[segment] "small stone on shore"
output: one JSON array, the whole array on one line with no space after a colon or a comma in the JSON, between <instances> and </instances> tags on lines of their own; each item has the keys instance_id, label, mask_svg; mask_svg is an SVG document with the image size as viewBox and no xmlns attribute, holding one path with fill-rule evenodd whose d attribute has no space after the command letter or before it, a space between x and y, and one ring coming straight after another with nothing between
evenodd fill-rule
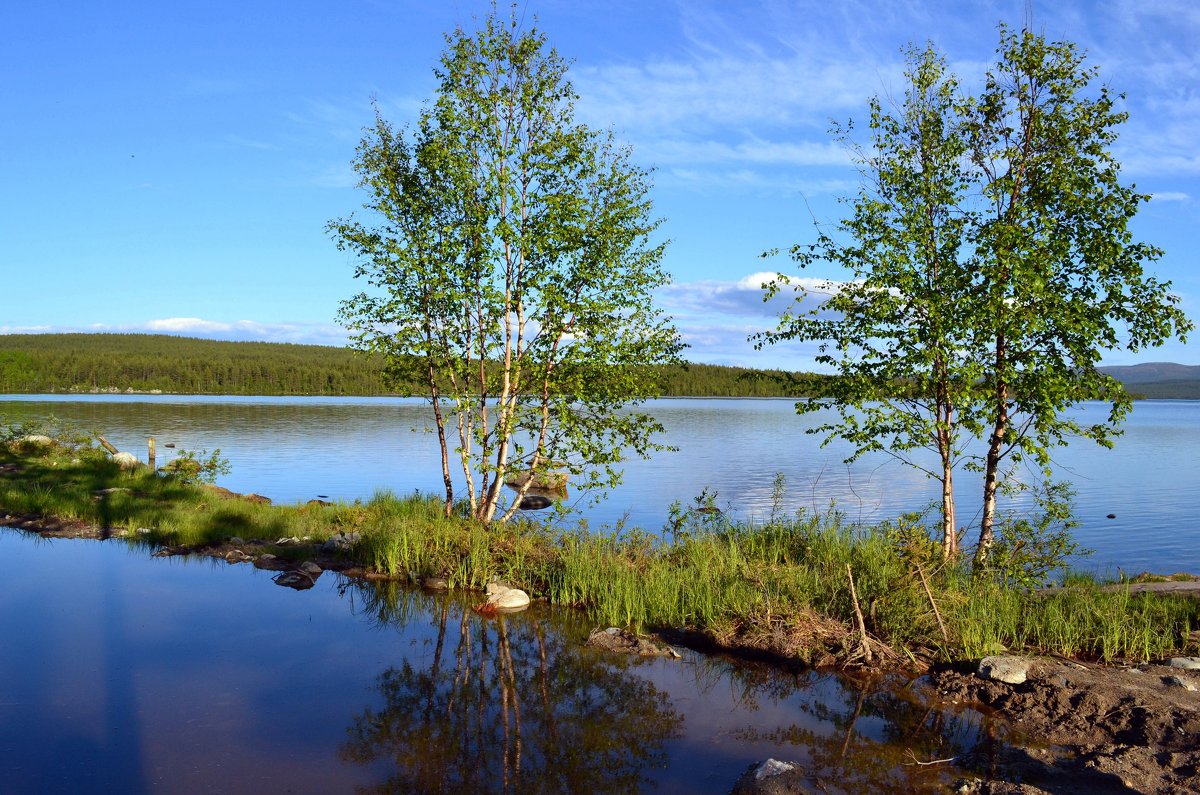
<instances>
[{"instance_id":1,"label":"small stone on shore","mask_svg":"<svg viewBox=\"0 0 1200 795\"><path fill-rule=\"evenodd\" d=\"M983 678L1010 684L1023 684L1027 679L1029 668L1029 661L1020 657L1010 656L991 656L982 659L976 673Z\"/></svg>"},{"instance_id":2,"label":"small stone on shore","mask_svg":"<svg viewBox=\"0 0 1200 795\"><path fill-rule=\"evenodd\" d=\"M1167 662L1170 667L1179 668L1187 670L1200 670L1200 657L1176 657L1171 659Z\"/></svg>"}]
</instances>

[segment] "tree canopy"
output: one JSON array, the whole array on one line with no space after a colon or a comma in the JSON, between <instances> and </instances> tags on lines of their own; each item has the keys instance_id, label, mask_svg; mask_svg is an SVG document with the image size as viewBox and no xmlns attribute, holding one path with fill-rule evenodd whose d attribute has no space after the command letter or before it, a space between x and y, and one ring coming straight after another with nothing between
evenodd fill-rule
<instances>
[{"instance_id":1,"label":"tree canopy","mask_svg":"<svg viewBox=\"0 0 1200 795\"><path fill-rule=\"evenodd\" d=\"M518 478L524 485L500 518L511 517L538 474L557 469L581 477L584 487L604 487L620 477L615 467L627 450L647 455L658 425L649 415L623 409L659 392L652 366L678 362L679 335L651 300L651 290L670 280L659 264L666 244L654 236L659 223L652 213L648 175L611 136L576 122L567 65L536 30L522 31L515 17L506 21L493 14L474 33L460 29L449 35L437 75L439 90L413 127L397 129L380 114L363 139L354 164L366 194L370 220L341 219L328 226L339 247L357 256L356 274L372 287L343 303L342 315L360 348L386 356L392 373L430 399L442 455L447 512L454 501L452 453L465 481L472 515L488 524L496 517L504 482Z\"/></svg>"},{"instance_id":2,"label":"tree canopy","mask_svg":"<svg viewBox=\"0 0 1200 795\"><path fill-rule=\"evenodd\" d=\"M993 539L996 497L1005 460L1031 459L1049 473L1050 450L1075 435L1109 445L1131 403L1121 384L1097 368L1103 352L1119 348L1141 350L1191 330L1168 283L1159 281L1145 269L1162 255L1159 249L1135 239L1129 224L1148 197L1120 181L1120 165L1110 152L1125 114L1074 45L1001 26L996 58L978 95L965 95L933 47L909 51L908 92L895 110L872 100L870 146L855 150L865 180L850 215L833 233L818 229L817 242L793 247L790 254L802 266L837 266L817 306L796 304L758 344L794 339L820 342L820 362L836 370L831 393L840 417L815 430L854 442L857 454L880 449L920 466L905 454L922 446L937 451L942 465L929 473L943 481L943 551L954 555L953 469L965 450L960 440L983 436L987 452L966 462L983 472L983 500L976 566L983 569ZM1111 402L1110 421L1081 428L1067 410L1073 403L1098 396ZM826 404L810 399L797 405L803 412ZM783 278L767 288L769 295L787 286ZM849 141L850 127L838 130Z\"/></svg>"}]
</instances>

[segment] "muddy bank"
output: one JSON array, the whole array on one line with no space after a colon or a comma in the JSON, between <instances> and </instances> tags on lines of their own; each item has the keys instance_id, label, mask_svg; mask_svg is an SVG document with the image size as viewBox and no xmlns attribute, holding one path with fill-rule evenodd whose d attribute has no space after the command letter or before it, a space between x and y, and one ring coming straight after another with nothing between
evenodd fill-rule
<instances>
[{"instance_id":1,"label":"muddy bank","mask_svg":"<svg viewBox=\"0 0 1200 795\"><path fill-rule=\"evenodd\" d=\"M994 744L956 762L978 775L957 784L959 793L1084 794L1098 793L1200 793L1200 672L1155 663L1129 667L1087 665L1055 660L1037 660L1031 667L1026 681L1018 685L986 680L972 672L946 669L929 673L929 681L943 699L963 706L976 705L992 710L1009 724L998 731Z\"/></svg>"}]
</instances>

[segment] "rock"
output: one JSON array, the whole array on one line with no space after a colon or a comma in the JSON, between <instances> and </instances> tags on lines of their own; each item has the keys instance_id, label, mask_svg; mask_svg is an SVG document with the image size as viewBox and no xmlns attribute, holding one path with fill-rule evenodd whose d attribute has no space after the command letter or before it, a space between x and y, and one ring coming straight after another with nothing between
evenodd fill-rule
<instances>
[{"instance_id":1,"label":"rock","mask_svg":"<svg viewBox=\"0 0 1200 795\"><path fill-rule=\"evenodd\" d=\"M1028 660L1019 657L1009 656L991 656L982 659L976 673L983 678L1010 684L1021 684L1026 682L1030 664Z\"/></svg>"},{"instance_id":2,"label":"rock","mask_svg":"<svg viewBox=\"0 0 1200 795\"><path fill-rule=\"evenodd\" d=\"M826 790L808 777L797 764L772 759L760 763L752 764L733 786L732 795L813 795Z\"/></svg>"},{"instance_id":3,"label":"rock","mask_svg":"<svg viewBox=\"0 0 1200 795\"><path fill-rule=\"evenodd\" d=\"M1167 662L1170 667L1179 668L1187 670L1200 670L1200 657L1176 657L1171 659Z\"/></svg>"},{"instance_id":4,"label":"rock","mask_svg":"<svg viewBox=\"0 0 1200 795\"><path fill-rule=\"evenodd\" d=\"M323 499L317 498L319 499L312 499L306 502L306 506L311 507L325 507L330 506L333 504Z\"/></svg>"},{"instance_id":5,"label":"rock","mask_svg":"<svg viewBox=\"0 0 1200 795\"><path fill-rule=\"evenodd\" d=\"M243 499L252 503L259 504L270 505L271 502L270 498L260 495L252 493L243 495L242 499Z\"/></svg>"},{"instance_id":6,"label":"rock","mask_svg":"<svg viewBox=\"0 0 1200 795\"><path fill-rule=\"evenodd\" d=\"M332 553L349 552L361 539L361 534L357 532L346 533L341 532L331 537L325 541L321 548L323 552Z\"/></svg>"},{"instance_id":7,"label":"rock","mask_svg":"<svg viewBox=\"0 0 1200 795\"><path fill-rule=\"evenodd\" d=\"M93 491L92 494L98 497L107 496L123 492L128 492L130 489L123 487L111 487L107 488L99 489Z\"/></svg>"},{"instance_id":8,"label":"rock","mask_svg":"<svg viewBox=\"0 0 1200 795\"><path fill-rule=\"evenodd\" d=\"M640 637L626 630L616 627L611 627L607 629L595 629L590 633L586 645L612 652L645 656L667 656L679 658L678 652L666 645L659 645L648 639Z\"/></svg>"},{"instance_id":9,"label":"rock","mask_svg":"<svg viewBox=\"0 0 1200 795\"><path fill-rule=\"evenodd\" d=\"M314 579L321 574L323 570L320 565L312 561L305 561L299 568L299 570L313 577Z\"/></svg>"},{"instance_id":10,"label":"rock","mask_svg":"<svg viewBox=\"0 0 1200 795\"><path fill-rule=\"evenodd\" d=\"M54 441L51 437L40 434L27 435L17 440L15 444L26 447L41 447L53 445Z\"/></svg>"},{"instance_id":11,"label":"rock","mask_svg":"<svg viewBox=\"0 0 1200 795\"><path fill-rule=\"evenodd\" d=\"M302 544L303 540L298 537L280 537L274 542L275 546L296 546Z\"/></svg>"},{"instance_id":12,"label":"rock","mask_svg":"<svg viewBox=\"0 0 1200 795\"><path fill-rule=\"evenodd\" d=\"M203 489L223 499L234 499L242 496L226 488L212 484L201 484ZM163 469L165 470L168 468L164 466Z\"/></svg>"},{"instance_id":13,"label":"rock","mask_svg":"<svg viewBox=\"0 0 1200 795\"><path fill-rule=\"evenodd\" d=\"M254 563L255 567L260 569L267 568L272 568L278 560L277 556L267 553L255 558Z\"/></svg>"},{"instance_id":14,"label":"rock","mask_svg":"<svg viewBox=\"0 0 1200 795\"><path fill-rule=\"evenodd\" d=\"M1163 678L1164 683L1169 686L1181 688L1187 691L1194 692L1198 689L1193 683L1176 675L1171 675Z\"/></svg>"},{"instance_id":15,"label":"rock","mask_svg":"<svg viewBox=\"0 0 1200 795\"><path fill-rule=\"evenodd\" d=\"M436 576L422 578L421 583L422 587L431 590L445 590L449 588L448 582L445 578Z\"/></svg>"},{"instance_id":16,"label":"rock","mask_svg":"<svg viewBox=\"0 0 1200 795\"><path fill-rule=\"evenodd\" d=\"M246 544L245 543L244 539L235 536L227 539L227 544L239 546Z\"/></svg>"},{"instance_id":17,"label":"rock","mask_svg":"<svg viewBox=\"0 0 1200 795\"><path fill-rule=\"evenodd\" d=\"M514 610L526 608L531 602L530 598L526 592L500 583L489 583L486 588L488 596L486 604L500 610Z\"/></svg>"},{"instance_id":18,"label":"rock","mask_svg":"<svg viewBox=\"0 0 1200 795\"><path fill-rule=\"evenodd\" d=\"M297 590L303 590L312 588L315 583L314 578L302 571L293 570L289 571L281 572L272 578L275 584Z\"/></svg>"},{"instance_id":19,"label":"rock","mask_svg":"<svg viewBox=\"0 0 1200 795\"><path fill-rule=\"evenodd\" d=\"M528 493L520 498L518 509L525 510L541 510L549 507L555 502L551 498L538 494Z\"/></svg>"},{"instance_id":20,"label":"rock","mask_svg":"<svg viewBox=\"0 0 1200 795\"><path fill-rule=\"evenodd\" d=\"M112 461L118 465L121 469L127 470L131 470L141 466L141 462L132 453L124 452L118 452L112 456Z\"/></svg>"}]
</instances>

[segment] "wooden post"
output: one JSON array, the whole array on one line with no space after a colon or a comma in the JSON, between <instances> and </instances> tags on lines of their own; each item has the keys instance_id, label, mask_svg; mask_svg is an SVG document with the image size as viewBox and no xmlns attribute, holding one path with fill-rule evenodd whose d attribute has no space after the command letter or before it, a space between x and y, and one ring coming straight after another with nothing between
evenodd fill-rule
<instances>
[{"instance_id":1,"label":"wooden post","mask_svg":"<svg viewBox=\"0 0 1200 795\"><path fill-rule=\"evenodd\" d=\"M119 451L110 443L102 436L98 435L96 438L103 448L113 455L116 455Z\"/></svg>"},{"instance_id":2,"label":"wooden post","mask_svg":"<svg viewBox=\"0 0 1200 795\"><path fill-rule=\"evenodd\" d=\"M156 471L156 447L155 438L152 436L148 438L148 465L152 473Z\"/></svg>"}]
</instances>

